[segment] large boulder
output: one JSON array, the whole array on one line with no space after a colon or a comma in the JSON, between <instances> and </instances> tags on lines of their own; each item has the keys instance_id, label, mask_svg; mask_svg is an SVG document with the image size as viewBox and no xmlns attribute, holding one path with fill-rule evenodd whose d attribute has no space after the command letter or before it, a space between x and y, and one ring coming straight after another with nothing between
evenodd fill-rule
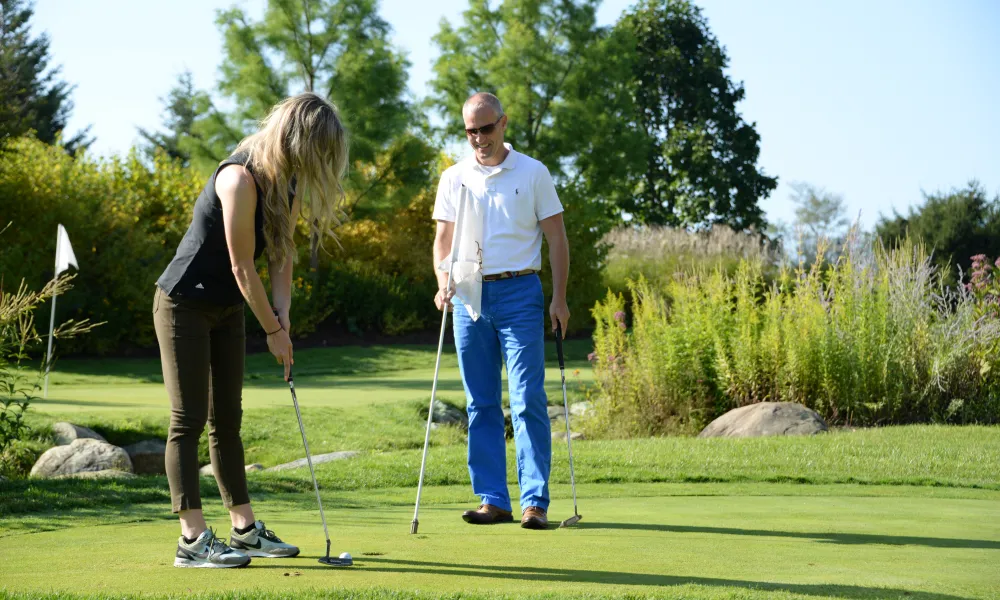
<instances>
[{"instance_id":1,"label":"large boulder","mask_svg":"<svg viewBox=\"0 0 1000 600\"><path fill-rule=\"evenodd\" d=\"M106 470L92 471L86 471L56 476L52 479L100 479L117 478L128 479L137 477L133 474L125 471L111 469Z\"/></svg>"},{"instance_id":2,"label":"large boulder","mask_svg":"<svg viewBox=\"0 0 1000 600\"><path fill-rule=\"evenodd\" d=\"M762 402L734 409L715 419L700 433L698 437L752 437L776 435L809 435L827 431L828 426L818 413L800 404L787 402Z\"/></svg>"},{"instance_id":3,"label":"large boulder","mask_svg":"<svg viewBox=\"0 0 1000 600\"><path fill-rule=\"evenodd\" d=\"M37 460L30 473L31 477L47 478L89 471L116 470L132 473L133 469L131 461L125 450L101 440L84 438L75 440L69 445L50 448Z\"/></svg>"},{"instance_id":4,"label":"large boulder","mask_svg":"<svg viewBox=\"0 0 1000 600\"><path fill-rule=\"evenodd\" d=\"M314 466L323 463L352 458L358 455L359 451L340 451L312 456L312 462ZM282 471L307 467L308 463L306 458L302 458L291 462L264 469L266 471Z\"/></svg>"},{"instance_id":5,"label":"large boulder","mask_svg":"<svg viewBox=\"0 0 1000 600\"><path fill-rule=\"evenodd\" d=\"M127 453L133 465L133 469L136 474L152 474L161 475L166 473L165 468L165 458L166 444L163 440L155 439L150 439L126 446L123 448Z\"/></svg>"},{"instance_id":6,"label":"large boulder","mask_svg":"<svg viewBox=\"0 0 1000 600\"><path fill-rule=\"evenodd\" d=\"M103 437L91 429L66 422L56 422L52 427L53 437L57 446L70 445L75 439L94 439L102 441L106 441Z\"/></svg>"}]
</instances>

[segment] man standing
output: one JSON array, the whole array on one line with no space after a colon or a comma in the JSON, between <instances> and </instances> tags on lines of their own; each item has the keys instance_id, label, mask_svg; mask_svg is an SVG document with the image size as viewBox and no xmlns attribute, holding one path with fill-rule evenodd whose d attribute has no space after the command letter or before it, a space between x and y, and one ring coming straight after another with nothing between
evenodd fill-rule
<instances>
[{"instance_id":1,"label":"man standing","mask_svg":"<svg viewBox=\"0 0 1000 600\"><path fill-rule=\"evenodd\" d=\"M482 217L481 298L474 318L466 308L457 305L453 323L459 364L466 393L469 422L468 464L474 493L482 499L478 509L464 512L463 519L470 524L487 524L513 521L507 482L501 379L502 364L506 362L510 403L516 450L522 528L547 529L548 486L551 458L551 430L544 387L544 301L540 278L542 235L548 241L554 293L549 310L553 331L558 322L565 333L569 316L566 298L569 252L560 203L548 169L538 161L515 151L504 139L508 119L495 95L478 92L467 100L462 110L467 138L475 154L445 171L440 181L433 216L437 223L434 251L435 267L449 256L461 197L477 202L476 218ZM456 293L447 287L448 272L437 270L439 289L434 301L441 311Z\"/></svg>"}]
</instances>

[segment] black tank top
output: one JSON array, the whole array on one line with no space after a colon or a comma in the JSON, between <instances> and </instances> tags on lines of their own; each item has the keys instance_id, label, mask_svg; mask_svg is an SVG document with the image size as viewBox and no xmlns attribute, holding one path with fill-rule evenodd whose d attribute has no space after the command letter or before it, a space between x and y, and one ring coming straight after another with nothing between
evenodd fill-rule
<instances>
[{"instance_id":1,"label":"black tank top","mask_svg":"<svg viewBox=\"0 0 1000 600\"><path fill-rule=\"evenodd\" d=\"M227 165L240 164L250 170L246 153L239 153L229 157L218 166L195 202L192 221L179 246L173 259L157 281L157 285L169 296L180 296L205 301L222 306L229 306L242 303L244 299L233 274L225 236L221 201L215 191L216 178L220 170ZM263 193L255 181L257 199L254 221L255 237L254 260L259 259L266 245L263 228ZM289 193L289 208L294 200Z\"/></svg>"}]
</instances>

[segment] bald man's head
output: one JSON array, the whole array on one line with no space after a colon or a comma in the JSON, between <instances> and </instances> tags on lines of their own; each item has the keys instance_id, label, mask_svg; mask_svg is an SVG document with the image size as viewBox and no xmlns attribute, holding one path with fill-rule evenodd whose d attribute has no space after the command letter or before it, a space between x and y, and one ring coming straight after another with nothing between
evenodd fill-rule
<instances>
[{"instance_id":1,"label":"bald man's head","mask_svg":"<svg viewBox=\"0 0 1000 600\"><path fill-rule=\"evenodd\" d=\"M463 119L468 141L474 150L476 159L481 165L495 166L501 164L508 154L504 141L507 119L503 112L502 105L496 96L490 93L481 92L471 96L465 103L463 107Z\"/></svg>"},{"instance_id":2,"label":"bald man's head","mask_svg":"<svg viewBox=\"0 0 1000 600\"><path fill-rule=\"evenodd\" d=\"M495 118L499 118L503 113L502 105L499 99L493 94L486 92L479 92L469 97L463 106L463 116L469 111L476 111L484 109L489 109L493 111Z\"/></svg>"}]
</instances>

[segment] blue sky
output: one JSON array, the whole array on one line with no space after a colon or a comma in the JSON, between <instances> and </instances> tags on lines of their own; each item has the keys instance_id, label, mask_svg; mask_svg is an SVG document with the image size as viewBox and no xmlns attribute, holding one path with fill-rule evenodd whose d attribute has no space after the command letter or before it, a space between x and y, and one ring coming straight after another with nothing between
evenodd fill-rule
<instances>
[{"instance_id":1,"label":"blue sky","mask_svg":"<svg viewBox=\"0 0 1000 600\"><path fill-rule=\"evenodd\" d=\"M761 204L770 220L792 221L789 182L804 181L843 195L853 219L860 213L863 226L871 227L880 215L921 202L921 193L960 187L975 177L993 194L1000 193L1000 6L996 0L758 0L699 0L713 32L729 52L731 78L744 83L747 97L738 108L746 120L755 122L762 139L760 163L767 174L779 176L779 188ZM50 34L53 63L62 66L62 78L76 85L71 132L90 124L97 140L92 150L104 155L125 152L136 140L136 127L156 128L161 121L161 101L184 68L192 70L197 87L213 90L220 59L221 38L213 23L216 10L239 4L255 17L263 13L264 0L35 0L34 29ZM394 42L410 55L410 92L423 96L436 52L430 40L442 17L457 23L467 3L382 0L382 13L394 28ZM607 0L598 13L600 24L612 24L633 2Z\"/></svg>"}]
</instances>

